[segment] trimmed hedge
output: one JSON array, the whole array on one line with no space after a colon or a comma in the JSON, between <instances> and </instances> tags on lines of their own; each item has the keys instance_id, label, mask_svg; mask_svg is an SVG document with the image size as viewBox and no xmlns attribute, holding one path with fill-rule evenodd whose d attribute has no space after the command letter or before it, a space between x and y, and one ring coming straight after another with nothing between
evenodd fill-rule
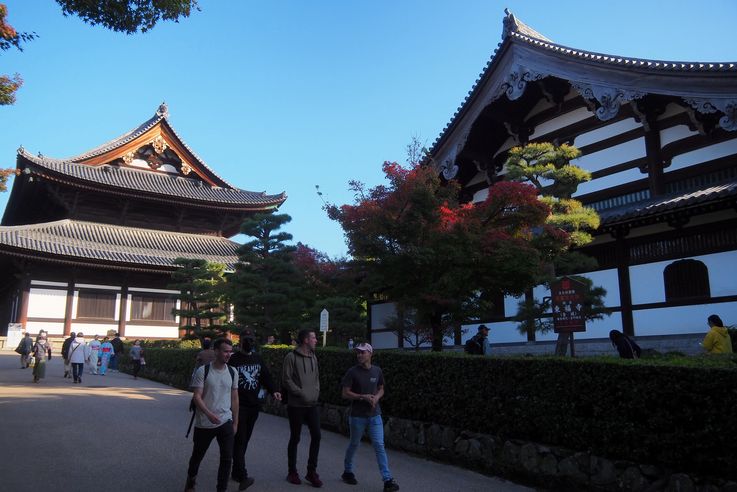
<instances>
[{"instance_id":1,"label":"trimmed hedge","mask_svg":"<svg viewBox=\"0 0 737 492\"><path fill-rule=\"evenodd\" d=\"M737 419L733 416L737 405L737 357L625 361L613 358L491 358L467 356L461 353L410 353L402 351L380 351L374 355L374 363L383 369L387 391L382 403L383 412L389 416L436 423L474 432L496 435L504 439L520 439L591 452L601 456L669 467L674 470L737 479ZM197 350L146 349L146 376L186 389ZM322 402L340 405L347 404L341 397L340 381L345 371L355 363L355 356L346 349L318 349ZM284 356L290 349L265 347L260 351L278 382Z\"/></svg>"}]
</instances>

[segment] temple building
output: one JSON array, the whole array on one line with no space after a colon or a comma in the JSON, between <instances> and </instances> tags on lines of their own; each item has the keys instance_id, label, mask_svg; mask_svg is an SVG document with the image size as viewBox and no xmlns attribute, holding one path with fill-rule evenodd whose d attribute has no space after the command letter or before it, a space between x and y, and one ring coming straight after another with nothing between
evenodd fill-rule
<instances>
[{"instance_id":1,"label":"temple building","mask_svg":"<svg viewBox=\"0 0 737 492\"><path fill-rule=\"evenodd\" d=\"M505 179L504 163L510 148L533 142L576 145L584 155L573 162L592 173L593 180L581 185L574 197L600 213L601 223L593 243L581 249L598 260L598 269L582 273L607 290L606 303L614 314L592 324L576 338L605 339L610 329L618 329L642 339L692 338L685 350L698 350L698 341L707 330L706 317L715 312L728 324L737 324L737 89L737 63L679 62L638 59L597 53L557 44L507 13L503 25L502 40L471 90L431 148L431 155L443 177L460 181L464 201L482 201L493 183ZM520 334L514 321L519 299L507 297L491 319L481 320L491 328L490 341L499 347L553 339L555 335ZM397 346L397 336L381 326L391 309L379 304L372 314L372 342L378 346ZM532 293L538 300L551 294L541 286ZM475 325L469 325L464 339L476 333Z\"/></svg>"},{"instance_id":2,"label":"temple building","mask_svg":"<svg viewBox=\"0 0 737 492\"><path fill-rule=\"evenodd\" d=\"M53 337L81 331L89 336L114 330L129 338L175 338L180 336L179 321L171 312L178 305L177 292L169 287L176 257L203 259L224 264L232 271L236 262L239 244L228 239L239 232L241 222L252 213L276 210L287 198L284 193L274 195L237 189L220 177L186 145L170 124L167 108L163 103L152 118L124 135L80 155L66 159L56 159L18 149L16 176L0 228L0 331L12 324L20 324L32 335L44 329Z\"/></svg>"}]
</instances>

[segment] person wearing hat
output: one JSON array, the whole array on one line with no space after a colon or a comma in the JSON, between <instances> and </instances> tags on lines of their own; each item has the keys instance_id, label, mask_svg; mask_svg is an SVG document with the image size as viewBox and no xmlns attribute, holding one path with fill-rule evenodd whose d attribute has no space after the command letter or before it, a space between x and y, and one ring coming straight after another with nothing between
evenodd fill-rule
<instances>
[{"instance_id":1,"label":"person wearing hat","mask_svg":"<svg viewBox=\"0 0 737 492\"><path fill-rule=\"evenodd\" d=\"M389 469L387 456L384 445L383 423L379 401L384 396L384 380L382 370L377 366L372 364L373 347L367 343L359 343L355 348L357 364L349 369L343 377L341 384L343 398L350 400L351 404L349 423L350 431L350 441L344 457L344 472L341 477L344 482L353 485L358 483L354 473L353 459L362 437L367 430L373 446L384 485L383 491L399 491L399 486L393 478Z\"/></svg>"},{"instance_id":2,"label":"person wearing hat","mask_svg":"<svg viewBox=\"0 0 737 492\"><path fill-rule=\"evenodd\" d=\"M488 327L482 324L478 328L478 332L466 342L464 349L466 353L474 355L485 355L487 352L487 339L489 331Z\"/></svg>"},{"instance_id":3,"label":"person wearing hat","mask_svg":"<svg viewBox=\"0 0 737 492\"><path fill-rule=\"evenodd\" d=\"M253 332L247 328L240 332L239 350L235 351L227 363L236 370L238 377L239 417L239 425L234 439L233 462L231 477L240 484L238 490L244 490L254 483L254 479L249 476L245 464L245 456L250 438L261 408L260 394L265 391L272 395L277 401L281 401L281 393L275 391L273 381L267 366L259 354L254 351L256 343Z\"/></svg>"}]
</instances>

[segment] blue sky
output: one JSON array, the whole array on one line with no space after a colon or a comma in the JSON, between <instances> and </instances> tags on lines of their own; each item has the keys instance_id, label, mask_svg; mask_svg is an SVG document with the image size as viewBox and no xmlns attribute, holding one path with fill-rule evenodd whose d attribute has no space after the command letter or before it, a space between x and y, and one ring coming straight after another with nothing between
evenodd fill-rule
<instances>
[{"instance_id":1,"label":"blue sky","mask_svg":"<svg viewBox=\"0 0 737 492\"><path fill-rule=\"evenodd\" d=\"M314 185L319 185L327 200L340 204L353 200L346 183L354 178L373 186L382 182L381 163L385 160L405 161L407 143L415 136L430 146L458 107L500 41L504 8L555 42L575 48L634 57L687 61L737 61L734 25L737 20L737 3L732 0L677 1L589 1L393 0L353 1L288 0L267 2L200 0L201 11L178 23L161 23L149 33L128 36L85 24L75 18L64 18L54 0L0 0L8 6L10 23L20 31L35 31L40 38L26 44L24 52L0 52L0 74L20 73L25 83L14 106L0 106L0 167L14 167L17 147L59 158L76 155L127 132L153 115L162 100L169 105L170 121L189 146L222 177L239 188L274 193L285 191L289 197L281 210L294 218L286 228L295 238L333 256L347 253L340 227L326 218ZM0 194L0 208L4 209L9 193Z\"/></svg>"}]
</instances>

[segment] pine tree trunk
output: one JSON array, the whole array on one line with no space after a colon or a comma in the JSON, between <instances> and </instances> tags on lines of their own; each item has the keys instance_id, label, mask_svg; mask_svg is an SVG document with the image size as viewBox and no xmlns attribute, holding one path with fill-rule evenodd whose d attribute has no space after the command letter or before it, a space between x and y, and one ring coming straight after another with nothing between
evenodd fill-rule
<instances>
[{"instance_id":1,"label":"pine tree trunk","mask_svg":"<svg viewBox=\"0 0 737 492\"><path fill-rule=\"evenodd\" d=\"M437 352L442 351L443 347L443 343L442 316L439 314L434 313L430 315L430 325L432 332L432 351Z\"/></svg>"}]
</instances>

